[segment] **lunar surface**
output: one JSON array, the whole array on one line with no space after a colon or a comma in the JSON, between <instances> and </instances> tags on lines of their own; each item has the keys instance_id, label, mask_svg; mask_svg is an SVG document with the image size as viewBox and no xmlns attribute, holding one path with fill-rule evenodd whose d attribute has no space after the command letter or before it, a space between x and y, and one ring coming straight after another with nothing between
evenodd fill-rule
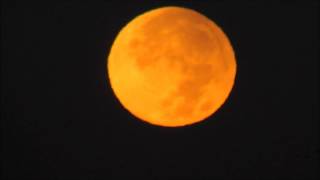
<instances>
[{"instance_id":1,"label":"lunar surface","mask_svg":"<svg viewBox=\"0 0 320 180\"><path fill-rule=\"evenodd\" d=\"M114 93L124 108L136 117L146 122L156 125L168 127L175 127L189 125L204 120L218 110L228 97L233 87L236 73L236 61L232 47L227 37L221 29L212 21L203 15L193 10L179 7L164 7L149 11L138 16L128 23L118 34L113 44L109 55L107 64L108 76Z\"/></svg>"}]
</instances>

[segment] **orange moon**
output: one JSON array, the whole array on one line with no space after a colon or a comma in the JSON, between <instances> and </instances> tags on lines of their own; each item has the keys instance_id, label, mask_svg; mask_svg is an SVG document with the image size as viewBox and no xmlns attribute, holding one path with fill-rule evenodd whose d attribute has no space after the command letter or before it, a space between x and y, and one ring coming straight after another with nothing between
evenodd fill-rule
<instances>
[{"instance_id":1,"label":"orange moon","mask_svg":"<svg viewBox=\"0 0 320 180\"><path fill-rule=\"evenodd\" d=\"M233 49L227 37L218 25L203 15L193 10L187 8L171 7L164 7L148 11L136 17L123 27L117 36L111 48L107 64L108 75L113 92L123 106L133 115L139 119L154 125L169 127L176 127L190 125L203 120L210 116L218 110L226 100L230 93L234 84L236 72L236 61Z\"/></svg>"}]
</instances>

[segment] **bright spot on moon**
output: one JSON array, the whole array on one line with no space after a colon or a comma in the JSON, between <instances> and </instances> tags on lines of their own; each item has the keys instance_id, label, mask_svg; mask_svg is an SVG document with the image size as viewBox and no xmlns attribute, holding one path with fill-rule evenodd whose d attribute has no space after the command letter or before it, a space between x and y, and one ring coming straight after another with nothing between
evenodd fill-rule
<instances>
[{"instance_id":1,"label":"bright spot on moon","mask_svg":"<svg viewBox=\"0 0 320 180\"><path fill-rule=\"evenodd\" d=\"M149 11L138 16L128 23L118 34L112 46L107 65L109 79L113 90L120 103L132 114L136 117L146 122L156 125L170 127L175 127L189 125L204 120L215 112L226 100L229 95L234 84L236 72L236 61L232 47L227 37L221 29L212 21L203 15L193 10L179 7L164 7Z\"/></svg>"}]
</instances>

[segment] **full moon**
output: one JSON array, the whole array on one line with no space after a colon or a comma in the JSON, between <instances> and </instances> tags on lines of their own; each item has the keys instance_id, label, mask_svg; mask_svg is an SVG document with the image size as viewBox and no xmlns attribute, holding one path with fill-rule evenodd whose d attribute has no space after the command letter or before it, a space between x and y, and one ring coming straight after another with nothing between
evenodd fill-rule
<instances>
[{"instance_id":1,"label":"full moon","mask_svg":"<svg viewBox=\"0 0 320 180\"><path fill-rule=\"evenodd\" d=\"M164 7L148 11L136 17L123 27L117 36L112 46L108 57L107 68L108 75L112 90L124 108L129 111L132 115L145 122L155 125L169 127L176 127L190 125L201 121L207 118L213 114L221 107L228 97L233 87L236 73L236 62L234 52L230 42L225 34L219 26L205 16L193 10L187 8L171 7Z\"/></svg>"}]
</instances>

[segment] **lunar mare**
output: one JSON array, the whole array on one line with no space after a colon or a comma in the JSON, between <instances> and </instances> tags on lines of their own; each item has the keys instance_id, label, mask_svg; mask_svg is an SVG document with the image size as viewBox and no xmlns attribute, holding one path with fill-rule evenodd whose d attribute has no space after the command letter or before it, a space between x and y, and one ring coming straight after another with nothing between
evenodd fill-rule
<instances>
[{"instance_id":1,"label":"lunar mare","mask_svg":"<svg viewBox=\"0 0 320 180\"><path fill-rule=\"evenodd\" d=\"M179 7L165 7L153 10L138 16L128 23L118 34L113 44L109 55L107 64L108 74L112 89L122 105L133 115L146 122L156 125L171 127L183 126L192 124L203 120L214 113L225 101L229 95L234 83L236 72L236 61L232 47L227 37L219 27L208 18L193 10Z\"/></svg>"}]
</instances>

